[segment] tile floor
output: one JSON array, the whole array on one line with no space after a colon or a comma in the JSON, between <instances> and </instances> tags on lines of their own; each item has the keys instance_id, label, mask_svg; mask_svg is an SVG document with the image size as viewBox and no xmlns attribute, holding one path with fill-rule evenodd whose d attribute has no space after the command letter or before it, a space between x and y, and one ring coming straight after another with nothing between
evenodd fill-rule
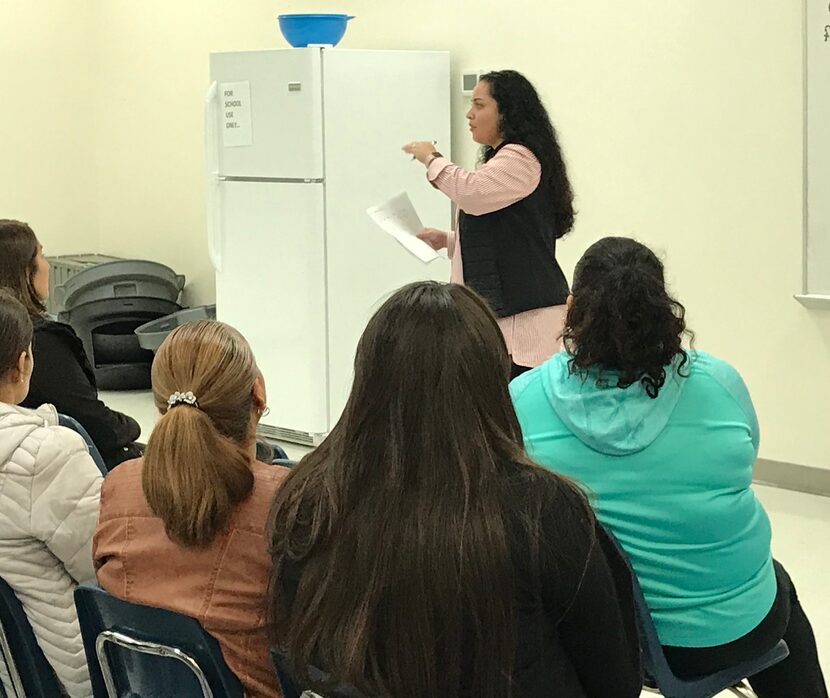
<instances>
[{"instance_id":1,"label":"tile floor","mask_svg":"<svg viewBox=\"0 0 830 698\"><path fill-rule=\"evenodd\" d=\"M825 677L830 677L830 594L827 582L830 577L830 498L804 494L765 486L756 486L755 490L771 518L773 530L773 549L776 557L787 569L796 585L802 604L814 627ZM102 392L101 397L110 407L133 415L142 426L142 439L147 438L156 419L156 413L150 392L145 391ZM309 449L289 443L283 445L290 458L299 458ZM733 695L725 692L716 698ZM643 698L655 695L643 692Z\"/></svg>"}]
</instances>

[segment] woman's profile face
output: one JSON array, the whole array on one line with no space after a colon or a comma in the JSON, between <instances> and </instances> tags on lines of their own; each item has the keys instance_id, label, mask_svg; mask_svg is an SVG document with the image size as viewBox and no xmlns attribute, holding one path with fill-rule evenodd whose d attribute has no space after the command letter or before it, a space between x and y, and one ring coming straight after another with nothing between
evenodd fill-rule
<instances>
[{"instance_id":1,"label":"woman's profile face","mask_svg":"<svg viewBox=\"0 0 830 698\"><path fill-rule=\"evenodd\" d=\"M500 144L502 139L499 129L499 120L500 116L497 103L491 95L488 82L482 80L477 83L473 91L470 110L466 114L473 140L482 145L496 147Z\"/></svg>"},{"instance_id":2,"label":"woman's profile face","mask_svg":"<svg viewBox=\"0 0 830 698\"><path fill-rule=\"evenodd\" d=\"M36 254L34 260L34 268L31 280L35 292L40 299L44 301L49 297L49 272L50 266L43 254L43 250L42 245L38 242Z\"/></svg>"}]
</instances>

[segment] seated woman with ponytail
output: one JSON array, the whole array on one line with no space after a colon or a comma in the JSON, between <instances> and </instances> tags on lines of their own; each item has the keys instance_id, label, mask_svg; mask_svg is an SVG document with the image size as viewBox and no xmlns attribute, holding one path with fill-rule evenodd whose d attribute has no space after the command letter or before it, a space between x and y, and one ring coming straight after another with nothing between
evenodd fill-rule
<instances>
[{"instance_id":1,"label":"seated woman with ponytail","mask_svg":"<svg viewBox=\"0 0 830 698\"><path fill-rule=\"evenodd\" d=\"M287 469L258 462L255 458L255 427L266 406L265 386L249 345L237 331L219 322L206 321L187 324L173 331L159 349L152 368L152 388L160 418L150 438L143 458L122 464L108 475L102 490L100 515L93 548L99 583L110 593L130 601L167 608L196 618L219 642L226 660L251 697L280 696L270 663L264 609L270 560L264 534L269 507Z\"/></svg>"},{"instance_id":2,"label":"seated woman with ponytail","mask_svg":"<svg viewBox=\"0 0 830 698\"><path fill-rule=\"evenodd\" d=\"M563 337L566 350L511 383L511 392L529 454L538 462L582 482L593 498L599 520L614 533L627 552L642 587L669 662L678 676L700 676L753 658L785 639L791 651L788 659L749 679L759 698L827 698L812 630L785 569L772 558L770 521L751 488L753 464L758 453L759 427L748 390L735 368L708 353L684 350L685 310L666 290L662 264L648 247L628 238L606 238L591 246L576 266Z\"/></svg>"}]
</instances>

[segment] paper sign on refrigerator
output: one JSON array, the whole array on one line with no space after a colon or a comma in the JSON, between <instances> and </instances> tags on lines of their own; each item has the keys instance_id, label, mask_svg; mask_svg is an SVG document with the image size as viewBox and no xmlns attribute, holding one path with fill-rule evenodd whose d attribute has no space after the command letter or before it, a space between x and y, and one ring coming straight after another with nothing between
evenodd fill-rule
<instances>
[{"instance_id":1,"label":"paper sign on refrigerator","mask_svg":"<svg viewBox=\"0 0 830 698\"><path fill-rule=\"evenodd\" d=\"M252 130L250 83L246 81L221 83L219 87L223 119L221 120L223 145L229 147L251 146L253 142Z\"/></svg>"}]
</instances>

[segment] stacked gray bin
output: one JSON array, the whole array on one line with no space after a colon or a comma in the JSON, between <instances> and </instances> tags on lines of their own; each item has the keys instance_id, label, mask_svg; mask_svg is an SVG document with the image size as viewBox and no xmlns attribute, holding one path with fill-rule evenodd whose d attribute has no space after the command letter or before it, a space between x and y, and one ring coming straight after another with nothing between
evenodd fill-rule
<instances>
[{"instance_id":1,"label":"stacked gray bin","mask_svg":"<svg viewBox=\"0 0 830 698\"><path fill-rule=\"evenodd\" d=\"M146 260L122 260L100 264L75 274L55 290L57 303L63 307L58 319L71 325L82 340L94 372L99 389L112 390L146 389L150 387L150 371L153 353L142 348L134 332L136 328L150 321L181 310L177 301L186 279L164 265Z\"/></svg>"},{"instance_id":2,"label":"stacked gray bin","mask_svg":"<svg viewBox=\"0 0 830 698\"><path fill-rule=\"evenodd\" d=\"M176 328L187 323L203 320L216 320L216 305L203 305L179 311L167 316L152 321L136 328L135 333L142 348L153 352L157 352L165 338Z\"/></svg>"},{"instance_id":3,"label":"stacked gray bin","mask_svg":"<svg viewBox=\"0 0 830 698\"><path fill-rule=\"evenodd\" d=\"M112 261L118 261L122 258L112 256L95 254L75 254L71 255L47 256L50 267L49 276L49 297L46 302L47 312L55 316L63 309L58 300L56 289L64 284L74 275L89 268Z\"/></svg>"}]
</instances>

